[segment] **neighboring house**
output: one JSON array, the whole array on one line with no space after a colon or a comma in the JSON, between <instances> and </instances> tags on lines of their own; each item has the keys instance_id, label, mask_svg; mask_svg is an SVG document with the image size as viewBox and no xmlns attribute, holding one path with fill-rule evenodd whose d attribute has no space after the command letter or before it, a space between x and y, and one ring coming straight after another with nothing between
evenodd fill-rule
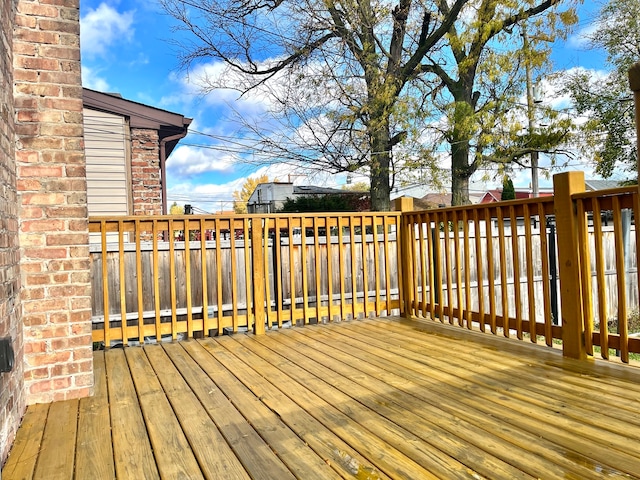
<instances>
[{"instance_id":1,"label":"neighboring house","mask_svg":"<svg viewBox=\"0 0 640 480\"><path fill-rule=\"evenodd\" d=\"M326 195L345 195L354 194L361 195L363 192L353 192L346 190L314 186L295 186L289 182L271 182L267 183L258 184L247 202L247 209L248 213L275 213L282 207L287 198L295 199L296 197Z\"/></svg>"},{"instance_id":2,"label":"neighboring house","mask_svg":"<svg viewBox=\"0 0 640 480\"><path fill-rule=\"evenodd\" d=\"M105 93L83 88L83 107L87 186L87 200L89 215L144 215L167 214L165 162L180 139L184 137L192 120L181 115L125 99L119 95Z\"/></svg>"},{"instance_id":3,"label":"neighboring house","mask_svg":"<svg viewBox=\"0 0 640 480\"><path fill-rule=\"evenodd\" d=\"M585 179L585 186L587 191L604 190L617 188L621 188L620 182L615 180L607 180Z\"/></svg>"},{"instance_id":4,"label":"neighboring house","mask_svg":"<svg viewBox=\"0 0 640 480\"><path fill-rule=\"evenodd\" d=\"M415 204L416 210L421 209L442 208L451 206L451 200L452 196L451 193L428 193L420 199L419 198ZM470 193L469 198L471 204L481 203L480 202L482 195Z\"/></svg>"},{"instance_id":5,"label":"neighboring house","mask_svg":"<svg viewBox=\"0 0 640 480\"><path fill-rule=\"evenodd\" d=\"M489 190L483 194L479 202L478 203L483 204L497 202L501 202L502 190L500 189L492 189L494 190ZM520 200L521 199L534 198L532 192L528 191L515 191L516 199ZM539 192L539 197L552 196L554 192L544 191Z\"/></svg>"}]
</instances>

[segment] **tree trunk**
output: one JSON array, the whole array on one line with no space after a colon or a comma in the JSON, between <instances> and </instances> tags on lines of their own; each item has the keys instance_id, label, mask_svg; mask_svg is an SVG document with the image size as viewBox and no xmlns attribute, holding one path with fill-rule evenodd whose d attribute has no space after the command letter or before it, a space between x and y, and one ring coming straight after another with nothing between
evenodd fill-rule
<instances>
[{"instance_id":1,"label":"tree trunk","mask_svg":"<svg viewBox=\"0 0 640 480\"><path fill-rule=\"evenodd\" d=\"M370 132L371 153L370 170L370 179L371 211L390 211L390 173L389 169L391 162L391 148L389 142L389 132L388 121L385 125L374 132Z\"/></svg>"},{"instance_id":2,"label":"tree trunk","mask_svg":"<svg viewBox=\"0 0 640 480\"><path fill-rule=\"evenodd\" d=\"M453 129L450 142L451 148L451 182L452 204L453 206L469 204L469 179L475 170L470 164L469 160L470 150L470 144L474 130L470 123L470 119L474 114L474 103L472 99L471 88L462 88L453 96L456 98L453 122Z\"/></svg>"},{"instance_id":3,"label":"tree trunk","mask_svg":"<svg viewBox=\"0 0 640 480\"><path fill-rule=\"evenodd\" d=\"M470 151L468 139L454 138L451 147L452 169L451 173L452 177L451 184L452 202L452 206L465 205L470 203L469 196L469 179L472 173L469 164L469 155Z\"/></svg>"}]
</instances>

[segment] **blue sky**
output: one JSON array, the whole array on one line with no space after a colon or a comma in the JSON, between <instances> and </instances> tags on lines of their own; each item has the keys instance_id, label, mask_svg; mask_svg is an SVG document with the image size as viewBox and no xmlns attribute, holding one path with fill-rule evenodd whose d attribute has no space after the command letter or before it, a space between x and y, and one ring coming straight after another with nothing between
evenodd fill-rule
<instances>
[{"instance_id":1,"label":"blue sky","mask_svg":"<svg viewBox=\"0 0 640 480\"><path fill-rule=\"evenodd\" d=\"M169 202L192 203L207 211L231 210L232 191L240 188L246 176L265 172L264 168L239 163L223 149L201 147L216 144L215 138L233 138L237 128L229 119L235 111L248 115L257 115L265 110L259 98L238 99L238 93L231 91L216 91L202 97L178 69L177 55L169 41L172 36L171 21L162 11L155 1L145 2L126 0L83 0L80 4L83 83L86 87L106 92L118 92L125 98L182 114L194 119L190 129L193 133L183 140L171 156L167 166L167 181ZM581 33L593 29L593 15L599 3L587 0L578 8L579 23L567 41L557 41L554 45L552 58L555 70L561 71L577 67L598 70L605 69L604 54L586 49ZM317 173L304 176L292 176L292 180L298 183L325 185L345 183L346 176ZM288 173L297 174L284 165L275 165L266 172L272 178L286 179ZM527 187L529 173L523 172L515 178L516 187ZM476 181L471 188L481 190L494 184ZM550 184L541 179L541 189ZM417 191L409 194L422 195Z\"/></svg>"}]
</instances>

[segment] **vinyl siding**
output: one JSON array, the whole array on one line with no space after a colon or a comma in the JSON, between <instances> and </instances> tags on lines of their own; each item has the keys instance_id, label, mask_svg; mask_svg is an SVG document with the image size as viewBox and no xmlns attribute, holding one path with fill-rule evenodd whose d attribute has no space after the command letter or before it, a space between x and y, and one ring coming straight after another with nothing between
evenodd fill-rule
<instances>
[{"instance_id":1,"label":"vinyl siding","mask_svg":"<svg viewBox=\"0 0 640 480\"><path fill-rule=\"evenodd\" d=\"M128 215L130 211L129 204L129 194L127 151L128 130L124 117L85 108L84 114L86 167L87 179L87 198L89 215Z\"/></svg>"}]
</instances>

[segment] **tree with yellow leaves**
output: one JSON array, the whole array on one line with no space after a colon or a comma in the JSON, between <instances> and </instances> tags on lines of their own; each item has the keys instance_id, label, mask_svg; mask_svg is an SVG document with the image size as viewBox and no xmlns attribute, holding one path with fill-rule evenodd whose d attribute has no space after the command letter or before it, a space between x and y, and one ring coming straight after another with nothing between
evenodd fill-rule
<instances>
[{"instance_id":1,"label":"tree with yellow leaves","mask_svg":"<svg viewBox=\"0 0 640 480\"><path fill-rule=\"evenodd\" d=\"M169 211L171 215L183 215L184 213L184 206L179 206L175 200L171 206Z\"/></svg>"},{"instance_id":2,"label":"tree with yellow leaves","mask_svg":"<svg viewBox=\"0 0 640 480\"><path fill-rule=\"evenodd\" d=\"M258 184L268 183L269 179L267 175L262 175L257 177L248 177L243 184L240 190L233 191L234 208L234 212L240 214L247 213L247 203Z\"/></svg>"}]
</instances>

